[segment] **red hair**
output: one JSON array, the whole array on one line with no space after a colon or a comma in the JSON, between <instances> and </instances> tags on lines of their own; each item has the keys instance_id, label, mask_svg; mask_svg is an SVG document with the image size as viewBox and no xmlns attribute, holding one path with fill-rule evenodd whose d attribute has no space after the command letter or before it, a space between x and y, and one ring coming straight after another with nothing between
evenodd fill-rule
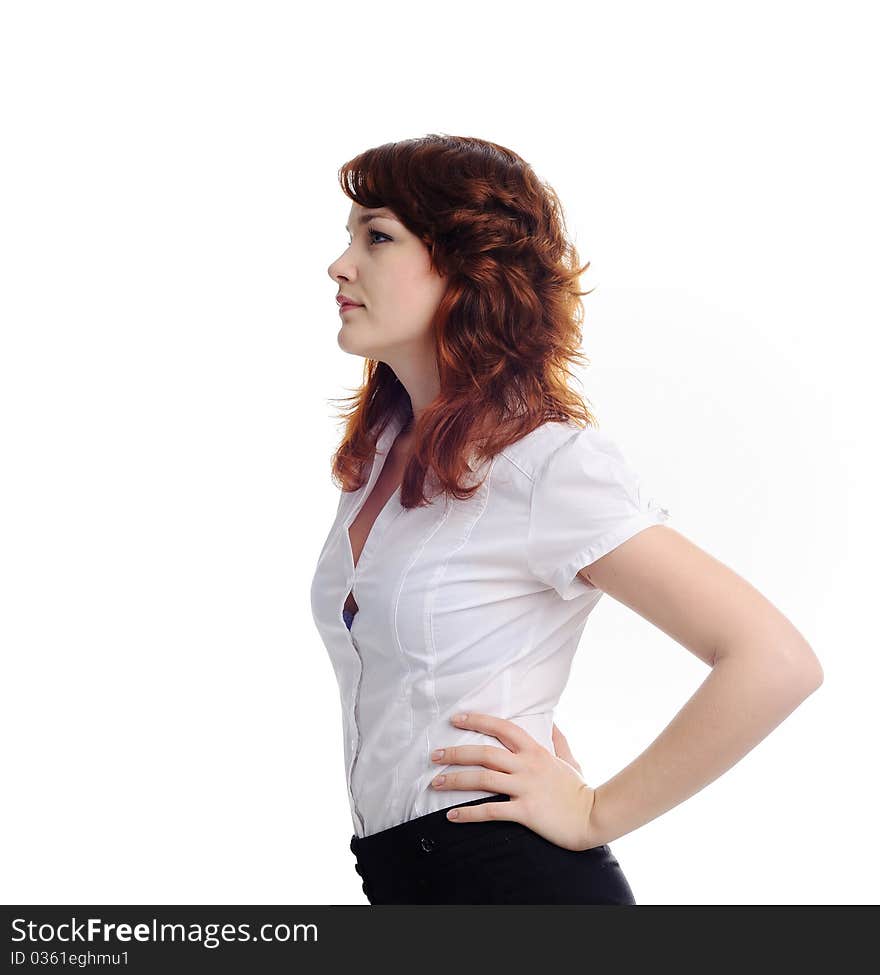
<instances>
[{"instance_id":1,"label":"red hair","mask_svg":"<svg viewBox=\"0 0 880 975\"><path fill-rule=\"evenodd\" d=\"M531 166L512 150L478 138L433 134L370 148L342 165L338 179L345 195L364 208L389 207L409 231L421 239L430 252L431 267L449 280L432 322L441 393L424 411L415 427L415 447L402 479L400 501L406 509L428 503L423 486L429 472L444 491L465 500L479 487L462 485L471 449L484 461L548 420L572 420L580 426L598 425L583 399L567 386L572 364L590 362L580 350L584 292L577 290L582 271L575 246L566 238L563 208L554 190L538 178ZM390 366L380 360L365 359L363 385L343 400L352 404L338 415L347 422L344 437L333 457L332 475L344 491L356 490L365 482L379 435L395 415L405 423L413 416L409 396Z\"/></svg>"}]
</instances>

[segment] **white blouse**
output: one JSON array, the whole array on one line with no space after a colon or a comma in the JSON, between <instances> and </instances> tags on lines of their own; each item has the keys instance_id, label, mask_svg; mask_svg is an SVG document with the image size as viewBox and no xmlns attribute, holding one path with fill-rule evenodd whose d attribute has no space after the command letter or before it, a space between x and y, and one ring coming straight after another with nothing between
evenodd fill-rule
<instances>
[{"instance_id":1,"label":"white blouse","mask_svg":"<svg viewBox=\"0 0 880 975\"><path fill-rule=\"evenodd\" d=\"M369 479L357 492L341 492L336 517L319 556L311 588L312 615L334 667L341 698L346 780L355 835L363 837L451 805L497 794L479 790L435 790L430 782L449 767L429 759L434 748L469 743L503 747L497 738L450 724L451 716L460 711L488 713L514 722L551 752L554 711L566 684L585 621L603 594L576 573L640 531L668 519L669 511L642 497L639 478L613 440L593 427L581 428L570 422L548 421L486 462L469 464L474 483L486 474L482 487L466 502L438 494L427 506L407 510L400 505L400 487L378 513L355 568L348 530L373 488L403 421L394 417L379 436ZM358 608L349 630L343 616L343 605L352 589ZM458 765L453 770L482 768Z\"/></svg>"}]
</instances>

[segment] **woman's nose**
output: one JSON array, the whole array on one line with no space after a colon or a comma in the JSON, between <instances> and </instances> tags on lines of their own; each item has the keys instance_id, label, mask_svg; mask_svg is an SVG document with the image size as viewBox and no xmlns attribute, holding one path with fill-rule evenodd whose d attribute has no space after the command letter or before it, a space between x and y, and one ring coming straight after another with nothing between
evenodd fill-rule
<instances>
[{"instance_id":1,"label":"woman's nose","mask_svg":"<svg viewBox=\"0 0 880 975\"><path fill-rule=\"evenodd\" d=\"M334 282L341 283L341 279L351 280L352 276L350 263L345 260L345 256L343 255L333 261L328 268L328 274Z\"/></svg>"}]
</instances>

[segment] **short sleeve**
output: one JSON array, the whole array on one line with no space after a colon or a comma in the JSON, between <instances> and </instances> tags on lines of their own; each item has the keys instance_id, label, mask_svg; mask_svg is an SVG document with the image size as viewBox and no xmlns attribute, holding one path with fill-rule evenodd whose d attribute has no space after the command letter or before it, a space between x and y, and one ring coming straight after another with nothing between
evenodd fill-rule
<instances>
[{"instance_id":1,"label":"short sleeve","mask_svg":"<svg viewBox=\"0 0 880 975\"><path fill-rule=\"evenodd\" d=\"M533 575L556 590L563 599L570 600L593 588L578 576L578 572L647 527L664 522L669 518L668 510L643 497L641 481L614 440L593 426L578 431L553 450L535 473L531 493L527 547L528 568Z\"/></svg>"}]
</instances>

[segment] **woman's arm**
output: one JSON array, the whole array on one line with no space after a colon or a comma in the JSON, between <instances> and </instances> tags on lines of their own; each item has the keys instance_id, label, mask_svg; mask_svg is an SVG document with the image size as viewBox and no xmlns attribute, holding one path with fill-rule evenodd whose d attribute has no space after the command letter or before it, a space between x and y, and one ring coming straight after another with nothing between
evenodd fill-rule
<instances>
[{"instance_id":1,"label":"woman's arm","mask_svg":"<svg viewBox=\"0 0 880 975\"><path fill-rule=\"evenodd\" d=\"M596 789L590 821L598 844L607 843L642 826L695 794L734 765L788 716L823 680L823 669L808 643L790 621L747 581L667 525L656 525L644 530L583 570L578 574L665 632L712 668L709 675L654 742L630 764Z\"/></svg>"}]
</instances>

